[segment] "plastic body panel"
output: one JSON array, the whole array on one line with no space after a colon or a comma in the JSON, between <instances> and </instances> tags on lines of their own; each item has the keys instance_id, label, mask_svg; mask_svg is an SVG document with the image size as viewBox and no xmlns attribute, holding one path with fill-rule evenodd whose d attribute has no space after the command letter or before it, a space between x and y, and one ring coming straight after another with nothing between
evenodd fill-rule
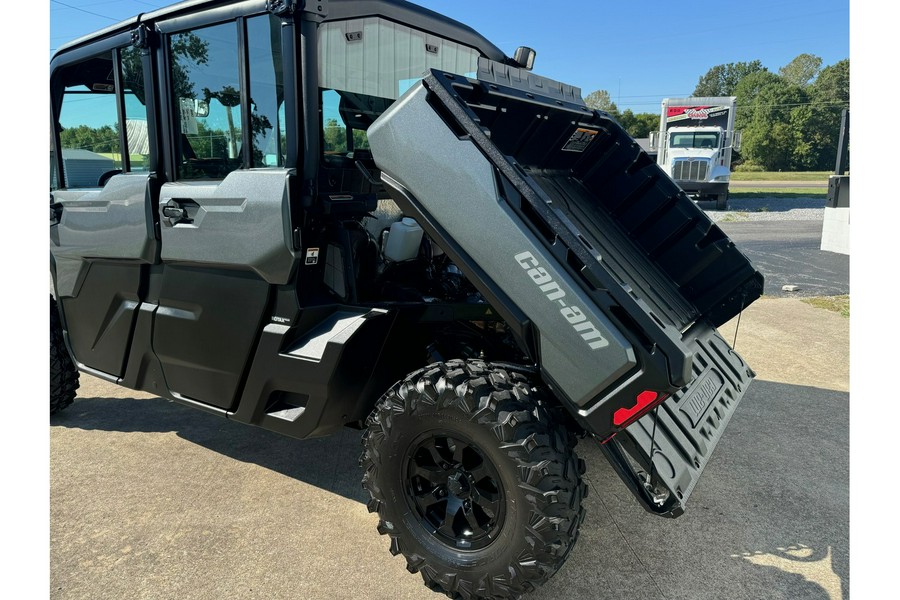
<instances>
[{"instance_id":1,"label":"plastic body panel","mask_svg":"<svg viewBox=\"0 0 900 600\"><path fill-rule=\"evenodd\" d=\"M256 340L269 295L269 286L253 274L234 271L167 266L161 289L153 328L153 348L161 364L169 390L179 396L227 409L232 407L246 364Z\"/></svg>"},{"instance_id":2,"label":"plastic body panel","mask_svg":"<svg viewBox=\"0 0 900 600\"><path fill-rule=\"evenodd\" d=\"M164 263L201 265L211 267L250 270L270 284L287 284L299 259L299 252L294 251L290 228L291 221L287 180L290 171L278 169L234 171L220 182L165 183L162 187L159 201L161 214L167 205L181 205L187 212L187 219L180 221L160 215L162 242L161 258Z\"/></svg>"},{"instance_id":3,"label":"plastic body panel","mask_svg":"<svg viewBox=\"0 0 900 600\"><path fill-rule=\"evenodd\" d=\"M290 230L289 169L262 169L232 172L220 182L165 183L160 190L161 258L162 265L156 313L153 326L153 348L159 359L169 391L173 396L197 401L226 410L233 409L238 399L239 390L259 335L273 285L289 283L295 271L299 255L294 249Z\"/></svg>"},{"instance_id":4,"label":"plastic body panel","mask_svg":"<svg viewBox=\"0 0 900 600\"><path fill-rule=\"evenodd\" d=\"M144 264L153 264L158 258L159 244L153 229L153 211L148 192L148 175L143 173L113 175L104 188L53 192L54 201L62 205L60 222L50 229L50 249L56 262L56 290L59 297L74 296L88 266L84 259L103 259L129 261Z\"/></svg>"},{"instance_id":5,"label":"plastic body panel","mask_svg":"<svg viewBox=\"0 0 900 600\"><path fill-rule=\"evenodd\" d=\"M603 445L602 449L620 476L649 512L674 518L683 513L685 503L692 492L754 375L753 371L713 328L701 325L692 334L691 347L694 353L692 384L668 399L655 410L643 417Z\"/></svg>"},{"instance_id":6,"label":"plastic body panel","mask_svg":"<svg viewBox=\"0 0 900 600\"><path fill-rule=\"evenodd\" d=\"M58 207L59 222L51 222L50 243L55 289L65 324L65 335L77 366L107 379L115 379L123 374L147 268L158 260L159 244L154 231L152 202L150 198L149 176L145 173L114 175L102 189L58 190L53 192L53 199Z\"/></svg>"},{"instance_id":7,"label":"plastic body panel","mask_svg":"<svg viewBox=\"0 0 900 600\"><path fill-rule=\"evenodd\" d=\"M294 328L274 323L266 324L260 339L241 401L232 418L297 438L320 437L364 416L357 413L361 404L369 408L374 401L364 392L386 356L381 351L390 336L395 317L384 310L336 306L311 308ZM378 391L378 396L387 387L389 383Z\"/></svg>"},{"instance_id":8,"label":"plastic body panel","mask_svg":"<svg viewBox=\"0 0 900 600\"><path fill-rule=\"evenodd\" d=\"M431 219L451 236L484 271L486 275L530 317L539 330L542 366L564 395L577 405L582 406L637 364L631 345L556 261L544 259L540 243L501 200L491 162L471 142L457 138L426 101L427 90L421 86L395 104L369 131L369 140L381 171L391 177L402 177L402 184L421 202ZM598 331L600 337L587 340L566 319L565 309L582 311ZM415 169L407 168L409 156L418 156ZM598 342L596 349L590 346L591 341Z\"/></svg>"}]
</instances>

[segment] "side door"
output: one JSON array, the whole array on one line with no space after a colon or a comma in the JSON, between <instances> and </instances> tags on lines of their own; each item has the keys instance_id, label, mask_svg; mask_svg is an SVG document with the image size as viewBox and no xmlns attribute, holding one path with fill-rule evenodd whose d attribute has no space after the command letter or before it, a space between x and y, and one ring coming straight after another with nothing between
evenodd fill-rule
<instances>
[{"instance_id":1,"label":"side door","mask_svg":"<svg viewBox=\"0 0 900 600\"><path fill-rule=\"evenodd\" d=\"M166 127L166 182L160 190L161 267L156 290L158 306L153 324L153 349L160 362L170 396L224 410L233 408L276 287L288 283L294 277L300 253L295 247L291 214L291 189L294 172L286 160L286 133L293 124L286 123L285 80L282 57L285 39L294 30L269 13L244 16L215 10L158 23L165 93L161 103Z\"/></svg>"},{"instance_id":2,"label":"side door","mask_svg":"<svg viewBox=\"0 0 900 600\"><path fill-rule=\"evenodd\" d=\"M51 187L50 236L51 272L68 342L80 367L107 379L117 380L123 376L138 308L146 289L150 267L158 262L159 244L155 223L154 147L146 125L148 117L144 57L140 49L131 45L131 33L125 33L58 55L51 64Z\"/></svg>"}]
</instances>

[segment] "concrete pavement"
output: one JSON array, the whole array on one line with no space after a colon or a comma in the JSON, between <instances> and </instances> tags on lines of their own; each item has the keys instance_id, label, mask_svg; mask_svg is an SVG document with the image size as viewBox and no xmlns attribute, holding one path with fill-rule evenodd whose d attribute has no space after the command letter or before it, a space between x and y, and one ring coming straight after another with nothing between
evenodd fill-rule
<instances>
[{"instance_id":1,"label":"concrete pavement","mask_svg":"<svg viewBox=\"0 0 900 600\"><path fill-rule=\"evenodd\" d=\"M50 597L56 599L185 599L304 598L441 599L422 586L420 576L407 574L404 559L389 555L387 539L375 533L376 518L366 511L358 466L359 432L349 430L322 440L296 441L84 376L76 404L51 419ZM848 406L849 320L793 299L763 299L749 307L742 316L736 348L758 373L681 518L667 521L644 513L610 469L594 444L582 440L577 450L588 462L589 497L581 536L564 568L529 598L706 599L838 599L848 595L849 559ZM734 335L734 321L721 328L730 342Z\"/></svg>"}]
</instances>

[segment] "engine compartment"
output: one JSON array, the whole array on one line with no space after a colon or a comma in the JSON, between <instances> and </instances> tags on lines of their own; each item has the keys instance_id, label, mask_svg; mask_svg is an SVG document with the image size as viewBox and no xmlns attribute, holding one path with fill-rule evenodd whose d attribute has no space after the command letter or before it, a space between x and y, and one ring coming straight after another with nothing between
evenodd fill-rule
<instances>
[{"instance_id":1,"label":"engine compartment","mask_svg":"<svg viewBox=\"0 0 900 600\"><path fill-rule=\"evenodd\" d=\"M306 248L300 288L301 304L305 306L338 303L391 309L404 315L403 320L416 322L407 335L421 365L457 358L508 361L523 365L534 364L512 334L509 327L442 248L388 197L359 203L356 196L346 199L348 210L335 210L336 196L332 196L325 215L311 221L307 236L313 239ZM418 231L407 237L408 230Z\"/></svg>"}]
</instances>

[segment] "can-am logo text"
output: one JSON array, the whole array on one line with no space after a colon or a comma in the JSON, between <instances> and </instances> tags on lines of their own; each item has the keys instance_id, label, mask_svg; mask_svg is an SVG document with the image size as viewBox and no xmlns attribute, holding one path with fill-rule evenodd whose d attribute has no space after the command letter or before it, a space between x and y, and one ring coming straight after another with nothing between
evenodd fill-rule
<instances>
[{"instance_id":1,"label":"can-am logo text","mask_svg":"<svg viewBox=\"0 0 900 600\"><path fill-rule=\"evenodd\" d=\"M567 304L565 299L566 293L541 265L530 252L526 251L513 256L521 267L526 270L527 274L545 295L548 300L561 306L559 311L566 320L585 341L592 350L600 349L609 345L607 341L579 307Z\"/></svg>"}]
</instances>

